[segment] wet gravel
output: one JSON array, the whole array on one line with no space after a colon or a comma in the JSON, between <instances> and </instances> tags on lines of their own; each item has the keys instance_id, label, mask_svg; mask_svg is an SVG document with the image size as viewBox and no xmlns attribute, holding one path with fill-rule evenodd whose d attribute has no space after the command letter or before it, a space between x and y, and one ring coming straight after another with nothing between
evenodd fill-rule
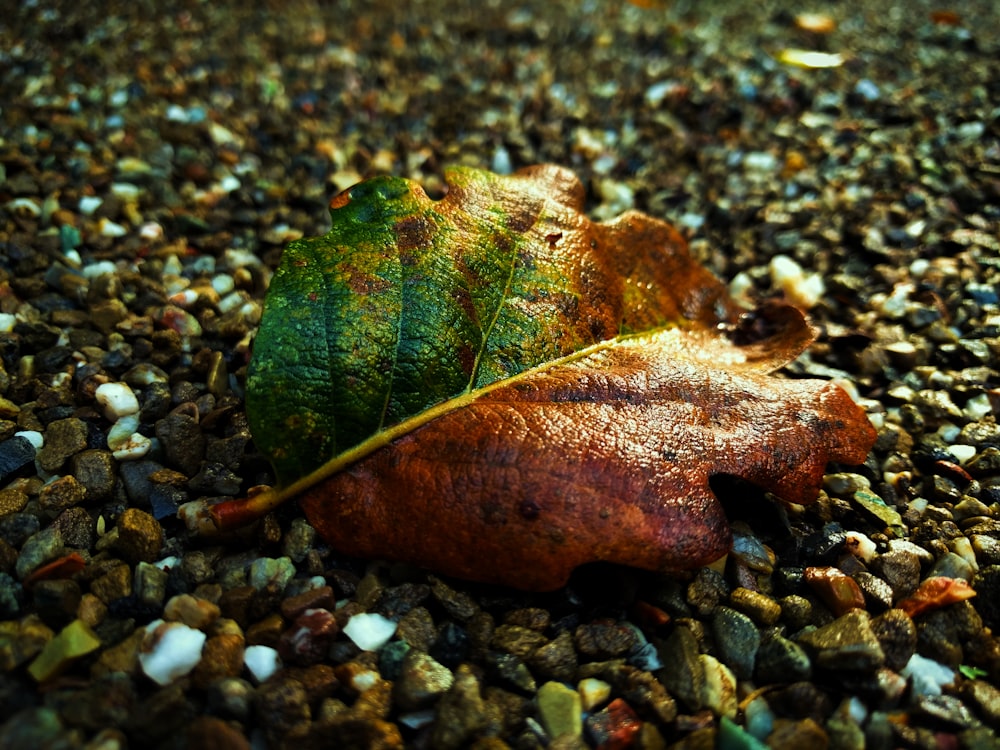
<instances>
[{"instance_id":1,"label":"wet gravel","mask_svg":"<svg viewBox=\"0 0 1000 750\"><path fill-rule=\"evenodd\" d=\"M922 1L815 7L788 3L459 3L182 3L169 12L152 3L23 3L0 22L0 748L250 747L992 748L1000 722L1000 373L1000 46L991 2L964 3L953 11ZM831 467L818 502L784 511L752 488L717 481L736 533L726 564L672 578L595 565L553 595L532 595L441 579L428 572L338 556L290 506L228 541L197 539L175 519L180 504L202 498L236 497L273 478L248 433L242 406L243 377L268 280L286 241L325 231L329 196L365 177L386 172L412 177L440 194L442 167L459 162L504 171L546 160L571 167L585 180L591 215L606 219L631 206L671 220L688 235L693 251L747 300L784 296L808 309L822 336L785 374L837 379L865 406L880 436L864 467ZM823 67L804 67L798 50L821 52Z\"/></svg>"}]
</instances>

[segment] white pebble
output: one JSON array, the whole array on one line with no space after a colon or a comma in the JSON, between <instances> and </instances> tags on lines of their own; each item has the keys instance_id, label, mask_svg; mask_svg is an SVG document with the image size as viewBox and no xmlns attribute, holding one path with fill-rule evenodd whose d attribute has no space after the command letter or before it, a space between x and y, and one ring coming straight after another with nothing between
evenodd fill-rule
<instances>
[{"instance_id":1,"label":"white pebble","mask_svg":"<svg viewBox=\"0 0 1000 750\"><path fill-rule=\"evenodd\" d=\"M154 241L162 239L164 235L163 226L156 222L152 221L151 222L147 222L140 227L139 232L140 237L146 241Z\"/></svg>"},{"instance_id":2,"label":"white pebble","mask_svg":"<svg viewBox=\"0 0 1000 750\"><path fill-rule=\"evenodd\" d=\"M244 650L244 663L257 683L261 683L265 681L281 667L281 661L276 650L270 647L262 645L251 645Z\"/></svg>"},{"instance_id":3,"label":"white pebble","mask_svg":"<svg viewBox=\"0 0 1000 750\"><path fill-rule=\"evenodd\" d=\"M976 455L976 448L973 446L956 444L947 446L946 450L960 463L964 463Z\"/></svg>"},{"instance_id":4,"label":"white pebble","mask_svg":"<svg viewBox=\"0 0 1000 750\"><path fill-rule=\"evenodd\" d=\"M218 274L212 278L211 283L213 289L221 296L226 295L231 292L232 292L235 287L235 282L231 275L225 274Z\"/></svg>"},{"instance_id":5,"label":"white pebble","mask_svg":"<svg viewBox=\"0 0 1000 750\"><path fill-rule=\"evenodd\" d=\"M120 237L125 235L127 231L124 226L106 218L102 218L99 223L99 232L102 236L115 238Z\"/></svg>"},{"instance_id":6,"label":"white pebble","mask_svg":"<svg viewBox=\"0 0 1000 750\"><path fill-rule=\"evenodd\" d=\"M80 198L78 205L78 209L80 213L86 216L90 216L102 205L103 201L100 197L92 196L84 196Z\"/></svg>"},{"instance_id":7,"label":"white pebble","mask_svg":"<svg viewBox=\"0 0 1000 750\"><path fill-rule=\"evenodd\" d=\"M244 292L237 290L229 293L220 299L217 305L220 312L224 314L239 307L246 301L247 297Z\"/></svg>"},{"instance_id":8,"label":"white pebble","mask_svg":"<svg viewBox=\"0 0 1000 750\"><path fill-rule=\"evenodd\" d=\"M15 315L10 313L0 313L0 332L7 333L12 332L17 321Z\"/></svg>"},{"instance_id":9,"label":"white pebble","mask_svg":"<svg viewBox=\"0 0 1000 750\"><path fill-rule=\"evenodd\" d=\"M127 182L116 182L111 185L110 189L112 194L116 197L125 202L134 202L138 200L141 191L137 185Z\"/></svg>"},{"instance_id":10,"label":"white pebble","mask_svg":"<svg viewBox=\"0 0 1000 750\"><path fill-rule=\"evenodd\" d=\"M167 623L158 618L146 626L146 634L139 656L140 665L144 673L160 686L165 686L190 672L200 662L202 648L206 639L205 633L178 622Z\"/></svg>"},{"instance_id":11,"label":"white pebble","mask_svg":"<svg viewBox=\"0 0 1000 750\"><path fill-rule=\"evenodd\" d=\"M784 255L776 255L770 262L769 269L773 285L781 290L792 303L802 308L809 309L815 306L822 298L825 293L825 285L819 273L806 274L801 266L791 257Z\"/></svg>"},{"instance_id":12,"label":"white pebble","mask_svg":"<svg viewBox=\"0 0 1000 750\"><path fill-rule=\"evenodd\" d=\"M876 545L871 539L861 532L853 531L846 531L846 548L856 557L867 563L873 559L876 551Z\"/></svg>"},{"instance_id":13,"label":"white pebble","mask_svg":"<svg viewBox=\"0 0 1000 750\"><path fill-rule=\"evenodd\" d=\"M241 188L241 181L236 177L232 175L227 175L219 181L218 186L220 190L226 193L230 193Z\"/></svg>"},{"instance_id":14,"label":"white pebble","mask_svg":"<svg viewBox=\"0 0 1000 750\"><path fill-rule=\"evenodd\" d=\"M33 430L27 430L15 432L15 436L23 437L29 441L37 451L43 447L44 443L44 438L41 432Z\"/></svg>"},{"instance_id":15,"label":"white pebble","mask_svg":"<svg viewBox=\"0 0 1000 750\"><path fill-rule=\"evenodd\" d=\"M91 280L106 274L112 274L116 273L117 269L116 265L110 260L104 260L93 263L91 263L82 267L81 272L86 279Z\"/></svg>"},{"instance_id":16,"label":"white pebble","mask_svg":"<svg viewBox=\"0 0 1000 750\"><path fill-rule=\"evenodd\" d=\"M15 198L7 203L6 207L11 213L36 217L41 216L41 207L34 201L27 198Z\"/></svg>"},{"instance_id":17,"label":"white pebble","mask_svg":"<svg viewBox=\"0 0 1000 750\"><path fill-rule=\"evenodd\" d=\"M115 450L124 445L138 429L139 425L139 418L137 413L132 413L121 417L115 421L108 433L107 440L109 448Z\"/></svg>"},{"instance_id":18,"label":"white pebble","mask_svg":"<svg viewBox=\"0 0 1000 750\"><path fill-rule=\"evenodd\" d=\"M139 433L133 433L126 442L112 452L113 457L119 461L123 461L136 460L145 456L152 450L152 443L151 439Z\"/></svg>"},{"instance_id":19,"label":"white pebble","mask_svg":"<svg viewBox=\"0 0 1000 750\"><path fill-rule=\"evenodd\" d=\"M101 385L96 389L95 396L97 401L104 409L105 416L111 421L115 421L121 417L138 413L139 405L135 394L127 384L119 382L109 382Z\"/></svg>"},{"instance_id":20,"label":"white pebble","mask_svg":"<svg viewBox=\"0 0 1000 750\"><path fill-rule=\"evenodd\" d=\"M992 413L993 409L987 394L981 393L971 398L967 401L963 410L963 414L971 421L980 421L984 418Z\"/></svg>"},{"instance_id":21,"label":"white pebble","mask_svg":"<svg viewBox=\"0 0 1000 750\"><path fill-rule=\"evenodd\" d=\"M938 696L942 694L942 686L953 683L955 674L949 667L915 653L901 672L902 676L909 678L911 682L912 697L915 699L922 696Z\"/></svg>"},{"instance_id":22,"label":"white pebble","mask_svg":"<svg viewBox=\"0 0 1000 750\"><path fill-rule=\"evenodd\" d=\"M397 623L381 615L374 613L360 613L351 617L342 631L363 651L377 651L391 639L397 629Z\"/></svg>"}]
</instances>

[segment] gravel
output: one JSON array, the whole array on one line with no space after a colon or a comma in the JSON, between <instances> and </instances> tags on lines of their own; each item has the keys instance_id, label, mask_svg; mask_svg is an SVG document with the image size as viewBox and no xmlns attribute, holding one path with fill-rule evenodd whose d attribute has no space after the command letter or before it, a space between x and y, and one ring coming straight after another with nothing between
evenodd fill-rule
<instances>
[{"instance_id":1,"label":"gravel","mask_svg":"<svg viewBox=\"0 0 1000 750\"><path fill-rule=\"evenodd\" d=\"M193 2L168 12L149 2L22 3L0 22L0 712L0 748L358 747L676 747L992 748L1000 723L1000 347L1000 48L993 3L971 2L951 11L924 0L802 6L783 0L754 3L413 2L244 4ZM223 541L195 538L175 517L185 501L241 496L274 478L248 433L242 398L245 369L271 272L288 240L325 232L329 197L368 175L403 174L439 196L444 166L464 163L505 172L542 161L571 167L587 185L589 213L603 219L634 207L676 223L697 255L747 301L782 296L809 310L820 340L784 374L835 379L867 410L880 435L864 467L830 467L817 503L782 510L750 487L715 484L734 523L735 546L725 565L672 577L594 566L551 595L531 595L448 580L415 569L344 557L323 543L292 506Z\"/></svg>"}]
</instances>

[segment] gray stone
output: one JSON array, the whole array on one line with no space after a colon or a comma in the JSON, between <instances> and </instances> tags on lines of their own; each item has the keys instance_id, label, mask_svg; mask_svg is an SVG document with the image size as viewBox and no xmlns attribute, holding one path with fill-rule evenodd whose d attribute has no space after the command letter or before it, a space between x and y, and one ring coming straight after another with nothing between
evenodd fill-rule
<instances>
[{"instance_id":1,"label":"gray stone","mask_svg":"<svg viewBox=\"0 0 1000 750\"><path fill-rule=\"evenodd\" d=\"M155 432L163 446L168 462L189 476L196 475L204 456L206 439L195 417L186 412L183 405L155 423Z\"/></svg>"},{"instance_id":2,"label":"gray stone","mask_svg":"<svg viewBox=\"0 0 1000 750\"><path fill-rule=\"evenodd\" d=\"M754 664L761 640L760 632L754 622L748 616L729 607L722 606L717 608L712 618L711 626L720 661L730 668L739 679L750 679L753 673Z\"/></svg>"},{"instance_id":3,"label":"gray stone","mask_svg":"<svg viewBox=\"0 0 1000 750\"><path fill-rule=\"evenodd\" d=\"M703 666L699 658L697 641L689 628L678 625L659 647L659 654L662 661L666 666L656 674L670 693L681 701L689 711L698 711L701 707L701 696L704 689L704 678Z\"/></svg>"},{"instance_id":4,"label":"gray stone","mask_svg":"<svg viewBox=\"0 0 1000 750\"><path fill-rule=\"evenodd\" d=\"M23 580L32 572L42 565L53 560L61 554L64 548L63 538L57 528L50 526L33 535L25 541L17 560L15 569L18 579Z\"/></svg>"},{"instance_id":5,"label":"gray stone","mask_svg":"<svg viewBox=\"0 0 1000 750\"><path fill-rule=\"evenodd\" d=\"M808 680L811 675L811 663L808 655L799 644L780 635L776 634L763 640L756 657L755 673L756 681L762 685Z\"/></svg>"}]
</instances>

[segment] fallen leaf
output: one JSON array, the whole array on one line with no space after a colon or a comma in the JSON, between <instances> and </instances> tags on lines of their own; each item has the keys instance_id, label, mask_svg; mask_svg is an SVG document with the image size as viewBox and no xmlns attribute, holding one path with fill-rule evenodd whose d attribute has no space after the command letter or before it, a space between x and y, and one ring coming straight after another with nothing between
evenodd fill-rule
<instances>
[{"instance_id":1,"label":"fallen leaf","mask_svg":"<svg viewBox=\"0 0 1000 750\"><path fill-rule=\"evenodd\" d=\"M448 173L449 193L433 202L413 182L385 177L360 184L331 201L333 227L327 236L290 243L271 285L247 380L247 408L254 440L274 463L280 488L208 509L216 527L231 528L297 495L310 521L335 548L347 554L402 560L455 576L537 590L557 588L579 564L601 560L657 570L698 567L723 555L731 542L727 520L708 483L713 475L729 474L752 481L788 502L812 502L828 461L862 462L874 440L874 429L845 392L830 383L769 376L807 347L815 335L798 309L776 304L745 315L730 300L723 285L689 255L681 236L668 224L632 211L607 224L590 222L583 214L584 189L570 172L545 165L504 177L466 168Z\"/></svg>"}]
</instances>

